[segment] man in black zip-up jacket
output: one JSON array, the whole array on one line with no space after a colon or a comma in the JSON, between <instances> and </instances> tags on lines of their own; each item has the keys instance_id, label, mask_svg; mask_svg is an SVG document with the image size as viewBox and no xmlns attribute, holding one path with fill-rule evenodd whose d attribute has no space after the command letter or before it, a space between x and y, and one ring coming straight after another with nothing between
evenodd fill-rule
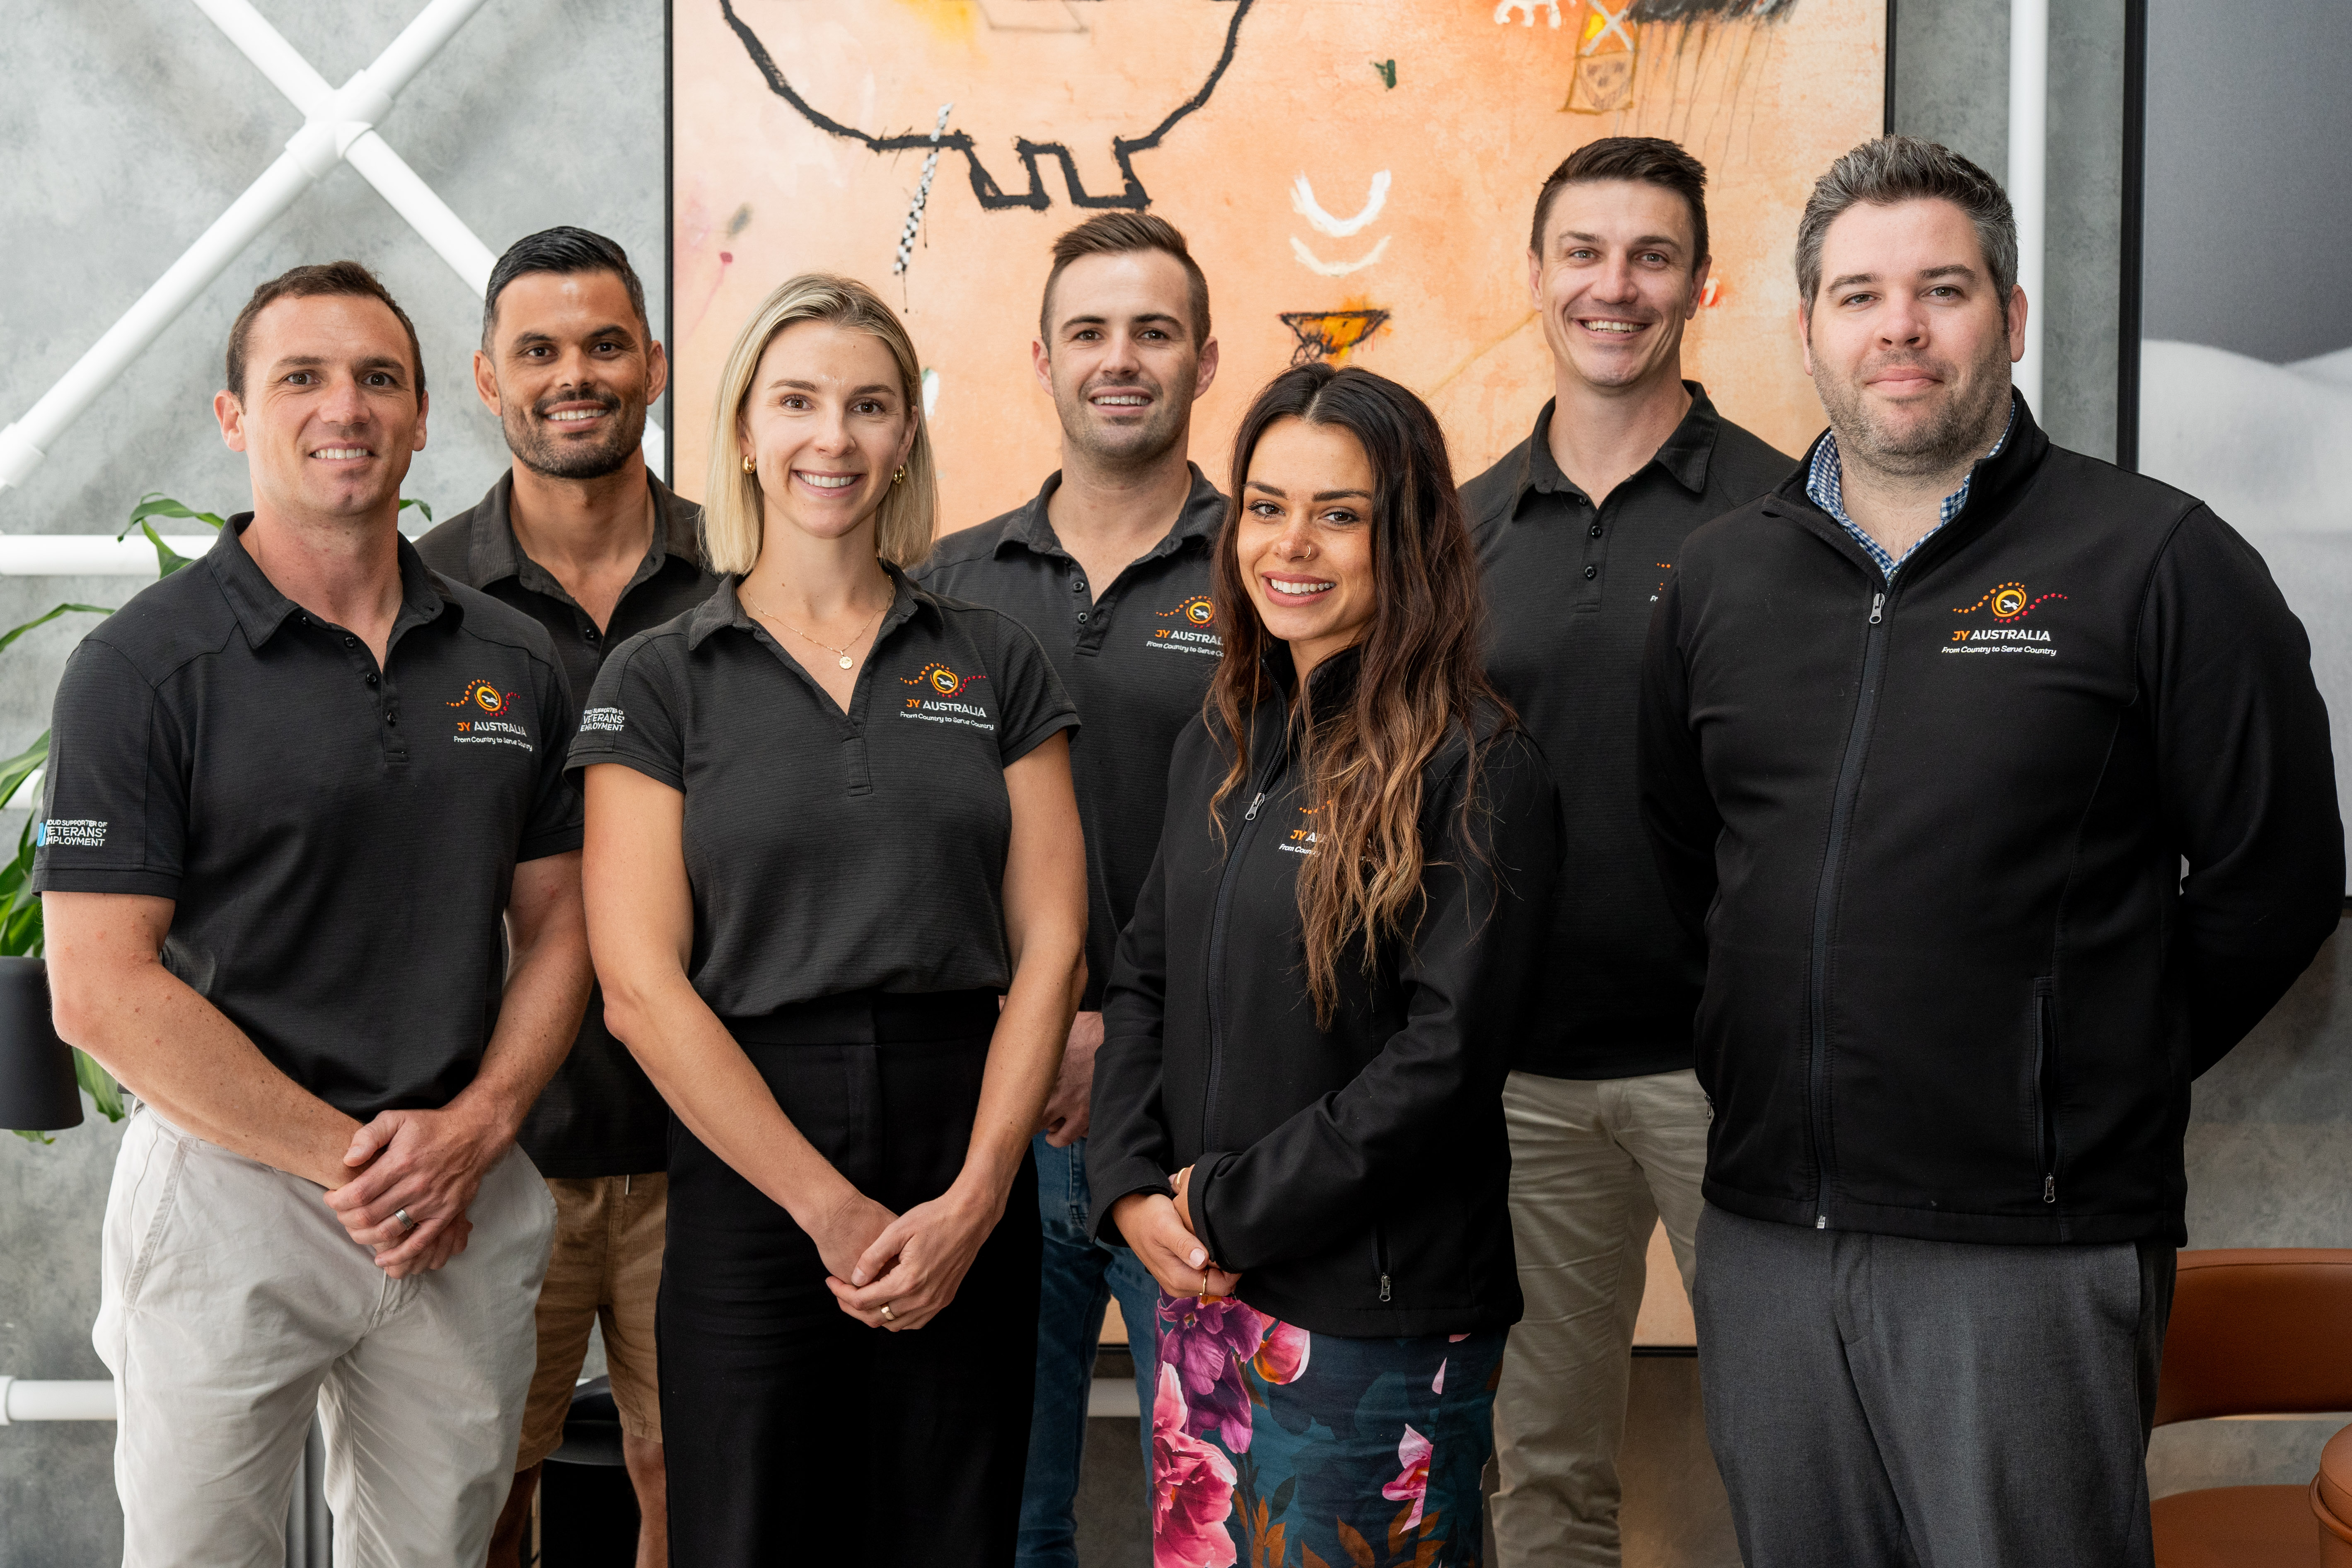
<instances>
[{"instance_id":1,"label":"man in black zip-up jacket","mask_svg":"<svg viewBox=\"0 0 2352 1568\"><path fill-rule=\"evenodd\" d=\"M2189 496L2051 445L2008 383L2024 318L2008 202L1988 175L1940 148L1892 137L1850 153L1816 188L1797 247L1809 362L1833 426L1782 489L1693 533L1656 612L1645 660L1641 738L1643 806L1672 901L1708 943L1697 1069L1714 1106L1696 1298L1709 1427L1750 1568L1829 1563L2141 1563L2150 1556L2143 1454L2183 1211L2189 1082L2260 1021L2335 927L2345 873L2326 715L2309 670L2307 641L2252 548Z\"/></svg>"}]
</instances>

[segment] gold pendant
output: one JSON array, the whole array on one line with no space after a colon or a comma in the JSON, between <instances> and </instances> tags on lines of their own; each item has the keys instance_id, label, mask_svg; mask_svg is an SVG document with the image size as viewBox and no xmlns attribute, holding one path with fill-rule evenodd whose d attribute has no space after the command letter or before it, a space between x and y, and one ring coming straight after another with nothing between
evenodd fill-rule
<instances>
[{"instance_id":1,"label":"gold pendant","mask_svg":"<svg viewBox=\"0 0 2352 1568\"><path fill-rule=\"evenodd\" d=\"M845 655L839 658L839 667L845 670L854 668L854 661L851 657Z\"/></svg>"}]
</instances>

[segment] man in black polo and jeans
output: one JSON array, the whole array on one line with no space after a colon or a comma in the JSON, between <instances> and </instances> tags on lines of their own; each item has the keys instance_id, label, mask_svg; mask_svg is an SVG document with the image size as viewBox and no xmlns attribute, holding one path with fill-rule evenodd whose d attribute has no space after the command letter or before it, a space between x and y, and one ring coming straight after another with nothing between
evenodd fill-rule
<instances>
[{"instance_id":1,"label":"man in black polo and jeans","mask_svg":"<svg viewBox=\"0 0 2352 1568\"><path fill-rule=\"evenodd\" d=\"M1673 142L1623 136L1589 143L1559 164L1538 192L1528 255L1529 284L1553 355L1556 391L1527 440L1463 489L1483 563L1490 622L1488 670L1542 747L1561 787L1569 837L1546 952L1550 1003L1518 1038L1504 1101L1512 1146L1511 1209L1526 1316L1511 1331L1495 1410L1499 1488L1491 1503L1496 1551L1501 1568L1612 1568L1619 1562L1617 1455L1627 1402L1632 1333L1643 1292L1647 1247L1660 1217L1687 1282L1708 1114L1692 1070L1692 1021L1704 967L1696 942L1673 919L1641 826L1634 774L1636 698L1643 638L1660 589L1692 529L1767 491L1792 461L1717 413L1702 386L1682 379L1680 349L1709 274L1704 167Z\"/></svg>"},{"instance_id":2,"label":"man in black polo and jeans","mask_svg":"<svg viewBox=\"0 0 2352 1568\"><path fill-rule=\"evenodd\" d=\"M528 615L549 631L576 700L585 700L607 649L701 603L717 585L701 566L698 507L679 499L648 470L640 447L648 409L667 384L664 347L651 336L642 284L618 244L583 229L559 226L521 238L496 264L486 292L482 345L473 360L477 395L500 420L514 462L478 505L445 521L417 542L426 564ZM606 1028L601 995L593 995L573 1048L524 1122L519 1138L556 1200L558 1233L537 1310L539 1357L510 1492L491 1545L490 1568L519 1564L541 1466L561 1439L592 1327L600 1320L626 1465L641 1509L637 1568L658 1568L668 1560L654 1322L666 1218L667 1108L633 1058Z\"/></svg>"},{"instance_id":3,"label":"man in black polo and jeans","mask_svg":"<svg viewBox=\"0 0 2352 1568\"><path fill-rule=\"evenodd\" d=\"M97 1346L120 1392L117 1462L128 1568L281 1561L288 1499L315 1407L322 1422L339 1563L478 1564L505 1493L535 1351L530 1305L546 1268L554 1210L514 1133L576 1033L590 979L579 877L581 807L562 772L572 707L544 629L491 599L432 573L397 533L400 482L425 437L424 371L410 322L364 268L341 262L298 268L259 287L233 326L216 415L226 444L247 455L254 498L205 556L136 595L76 648L58 688L37 865L58 1032L104 1063L138 1098L108 1202Z\"/></svg>"},{"instance_id":4,"label":"man in black polo and jeans","mask_svg":"<svg viewBox=\"0 0 2352 1568\"><path fill-rule=\"evenodd\" d=\"M1089 861L1088 977L1057 1080L1034 1145L1045 1239L1036 1384L1018 1559L1021 1568L1076 1568L1074 1508L1095 1353L1108 1297L1117 1295L1128 1328L1149 1459L1156 1286L1127 1249L1099 1247L1089 1238L1084 1146L1095 1054L1104 1037L1099 1002L1118 939L1150 868L1160 834L1170 757L1178 731L1197 716L1222 649L1210 594L1211 544L1224 515L1224 498L1187 456L1192 407L1216 373L1205 279L1177 229L1152 216L1112 212L1087 221L1055 241L1032 359L1040 382L1054 398L1063 431L1063 466L1025 507L942 539L913 576L933 591L995 607L1034 632L1076 703L1085 724L1072 748L1072 766Z\"/></svg>"},{"instance_id":5,"label":"man in black polo and jeans","mask_svg":"<svg viewBox=\"0 0 2352 1568\"><path fill-rule=\"evenodd\" d=\"M2254 550L2193 498L2051 444L2010 384L2026 319L2011 204L1988 174L1938 145L1890 136L1850 152L1815 186L1795 248L1806 357L1832 426L1777 492L1694 534L1664 595L1644 659L1641 740L1643 804L1675 907L1708 941L1698 1069L1715 1104L1696 1299L1708 1426L1748 1568L1895 1562L2132 1565L2152 1562L2144 1457L2183 1219L2189 1084L2261 1020L2337 923L2345 868L2327 723L2303 633Z\"/></svg>"}]
</instances>

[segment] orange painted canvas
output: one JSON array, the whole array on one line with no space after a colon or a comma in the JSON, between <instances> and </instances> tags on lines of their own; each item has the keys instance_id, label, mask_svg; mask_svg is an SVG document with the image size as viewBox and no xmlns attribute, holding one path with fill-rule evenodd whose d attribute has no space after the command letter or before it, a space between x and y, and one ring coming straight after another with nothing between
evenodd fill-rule
<instances>
[{"instance_id":1,"label":"orange painted canvas","mask_svg":"<svg viewBox=\"0 0 2352 1568\"><path fill-rule=\"evenodd\" d=\"M1444 418L1465 479L1523 438L1550 389L1550 364L1530 306L1525 261L1533 197L1546 174L1579 144L1609 134L1654 134L1676 139L1709 166L1715 278L1685 359L1729 416L1795 453L1823 424L1792 332L1794 226L1811 184L1835 156L1882 128L1886 0L677 0L673 7L675 471L686 494L701 493L715 380L735 331L767 290L794 272L822 268L857 276L901 308L923 359L948 530L969 526L1026 500L1057 463L1058 425L1029 356L1052 238L1102 206L1145 207L1181 227L1208 276L1223 368L1195 418L1192 456L1222 481L1230 433L1255 390L1286 365L1308 357L1363 365L1416 388Z\"/></svg>"}]
</instances>

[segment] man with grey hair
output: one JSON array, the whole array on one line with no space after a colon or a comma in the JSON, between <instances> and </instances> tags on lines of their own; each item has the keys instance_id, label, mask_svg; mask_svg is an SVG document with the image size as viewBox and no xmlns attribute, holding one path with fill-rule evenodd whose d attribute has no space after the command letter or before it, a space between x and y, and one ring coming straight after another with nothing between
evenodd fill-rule
<instances>
[{"instance_id":1,"label":"man with grey hair","mask_svg":"<svg viewBox=\"0 0 2352 1568\"><path fill-rule=\"evenodd\" d=\"M2328 730L2304 635L2256 552L2194 498L2051 444L2009 382L2026 317L2010 203L1985 172L1938 145L1892 136L1851 151L1818 183L1799 229L1800 332L1831 426L1780 489L1694 532L1659 604L1644 659L1639 756L1644 812L1671 900L1709 946L1696 1065L1714 1108L1695 1291L1709 1434L1749 1568L1841 1563L2148 1564L2152 1559L2144 1456L2183 1218L2189 1086L2268 1012L2336 925L2345 873Z\"/></svg>"}]
</instances>

